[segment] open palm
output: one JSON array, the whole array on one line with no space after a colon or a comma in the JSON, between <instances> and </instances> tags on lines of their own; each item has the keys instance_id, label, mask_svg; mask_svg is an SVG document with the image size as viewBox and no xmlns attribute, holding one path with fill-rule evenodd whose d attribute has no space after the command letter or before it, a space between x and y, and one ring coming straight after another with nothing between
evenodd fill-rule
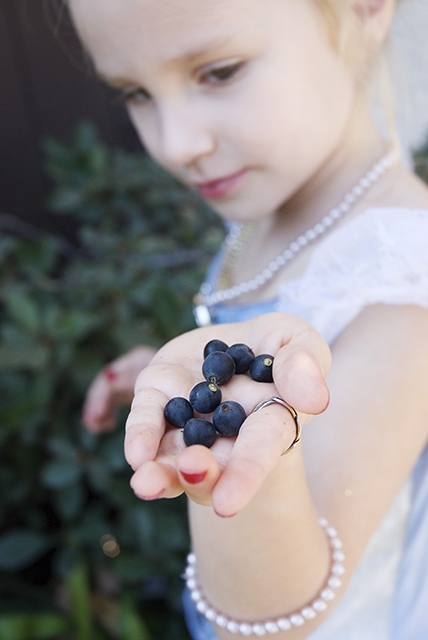
<instances>
[{"instance_id":1,"label":"open palm","mask_svg":"<svg viewBox=\"0 0 428 640\"><path fill-rule=\"evenodd\" d=\"M298 410L303 424L307 423L311 416L325 410L329 398L325 380L330 364L330 352L325 342L312 327L295 316L273 312L245 322L198 329L178 337L164 346L137 379L135 396L128 419L125 446L127 459L135 472L131 482L134 491L142 498L173 497L185 492L196 502L213 506L218 514L229 517L247 505L294 438L295 424L291 414L280 405L274 405L252 414L255 405L268 397L278 394ZM275 357L273 372L275 383L257 383L247 374L234 376L230 382L221 387L223 400L233 400L242 404L248 416L236 438L218 437L211 450L199 445L185 446L181 430L170 427L164 419L163 411L167 401L176 396L188 397L191 389L203 380L202 369L204 344L216 338L230 344L241 342L248 344L256 354L269 353Z\"/></svg>"}]
</instances>

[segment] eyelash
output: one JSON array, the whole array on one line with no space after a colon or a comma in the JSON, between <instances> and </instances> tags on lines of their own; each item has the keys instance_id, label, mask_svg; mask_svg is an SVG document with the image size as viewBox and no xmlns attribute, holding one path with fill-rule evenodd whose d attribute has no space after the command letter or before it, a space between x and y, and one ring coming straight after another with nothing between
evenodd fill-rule
<instances>
[{"instance_id":1,"label":"eyelash","mask_svg":"<svg viewBox=\"0 0 428 640\"><path fill-rule=\"evenodd\" d=\"M226 84L234 79L237 74L242 68L244 63L240 62L208 70L201 75L199 81L204 84L210 84L219 85ZM134 87L136 88L126 88L121 91L120 95L116 98L115 103L120 105L124 104L128 104L134 101L141 103L145 103L151 99L151 96L142 88Z\"/></svg>"},{"instance_id":2,"label":"eyelash","mask_svg":"<svg viewBox=\"0 0 428 640\"><path fill-rule=\"evenodd\" d=\"M243 66L243 62L238 62L209 70L201 76L201 82L210 82L214 81L214 84L224 84L234 79L236 75L241 69Z\"/></svg>"},{"instance_id":3,"label":"eyelash","mask_svg":"<svg viewBox=\"0 0 428 640\"><path fill-rule=\"evenodd\" d=\"M142 103L146 102L150 100L150 95L143 89L136 87L126 88L121 91L119 95L115 100L115 104L120 105L125 105L134 101Z\"/></svg>"}]
</instances>

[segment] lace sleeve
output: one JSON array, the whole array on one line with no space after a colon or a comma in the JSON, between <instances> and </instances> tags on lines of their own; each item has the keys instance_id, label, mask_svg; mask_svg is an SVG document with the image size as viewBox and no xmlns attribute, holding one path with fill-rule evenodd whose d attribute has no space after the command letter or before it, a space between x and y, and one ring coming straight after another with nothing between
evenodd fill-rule
<instances>
[{"instance_id":1,"label":"lace sleeve","mask_svg":"<svg viewBox=\"0 0 428 640\"><path fill-rule=\"evenodd\" d=\"M352 320L367 306L378 303L393 304L413 304L428 308L428 210L418 209L391 208L367 210L330 234L314 249L310 263L303 277L279 285L279 310L293 313L307 319L323 336L331 344Z\"/></svg>"}]
</instances>

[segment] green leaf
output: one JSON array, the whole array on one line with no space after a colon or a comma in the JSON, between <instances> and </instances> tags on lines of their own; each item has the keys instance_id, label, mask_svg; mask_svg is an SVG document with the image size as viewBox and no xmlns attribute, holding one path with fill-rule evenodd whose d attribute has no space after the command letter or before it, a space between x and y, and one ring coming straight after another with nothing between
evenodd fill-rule
<instances>
[{"instance_id":1,"label":"green leaf","mask_svg":"<svg viewBox=\"0 0 428 640\"><path fill-rule=\"evenodd\" d=\"M0 369L11 372L23 370L36 371L40 371L46 368L50 354L49 348L39 344L34 344L31 349L27 347L13 347L6 345L0 345Z\"/></svg>"},{"instance_id":2,"label":"green leaf","mask_svg":"<svg viewBox=\"0 0 428 640\"><path fill-rule=\"evenodd\" d=\"M141 547L145 551L152 550L154 545L156 545L156 533L155 524L153 516L153 511L143 504L144 505L138 505L134 510L134 515L137 532Z\"/></svg>"},{"instance_id":3,"label":"green leaf","mask_svg":"<svg viewBox=\"0 0 428 640\"><path fill-rule=\"evenodd\" d=\"M24 328L32 333L36 333L40 327L40 314L38 306L31 297L21 292L10 293L5 302L8 310L12 317Z\"/></svg>"},{"instance_id":4,"label":"green leaf","mask_svg":"<svg viewBox=\"0 0 428 640\"><path fill-rule=\"evenodd\" d=\"M56 340L61 339L74 340L83 338L100 324L100 316L98 315L85 313L80 311L64 311L57 319L57 321L50 331L52 331L52 335Z\"/></svg>"},{"instance_id":5,"label":"green leaf","mask_svg":"<svg viewBox=\"0 0 428 640\"><path fill-rule=\"evenodd\" d=\"M8 254L12 252L16 247L18 242L16 238L9 236L5 235L2 230L2 235L0 238L0 262L4 262L8 256Z\"/></svg>"},{"instance_id":6,"label":"green leaf","mask_svg":"<svg viewBox=\"0 0 428 640\"><path fill-rule=\"evenodd\" d=\"M99 143L96 127L90 122L86 121L82 121L76 128L74 137L76 146L81 152L90 152L93 146Z\"/></svg>"},{"instance_id":7,"label":"green leaf","mask_svg":"<svg viewBox=\"0 0 428 640\"><path fill-rule=\"evenodd\" d=\"M134 601L128 596L124 596L122 599L120 609L120 616L121 636L122 640L150 640L151 636L147 627L144 621L138 613Z\"/></svg>"},{"instance_id":8,"label":"green leaf","mask_svg":"<svg viewBox=\"0 0 428 640\"><path fill-rule=\"evenodd\" d=\"M82 510L84 505L85 495L82 484L80 481L74 483L70 486L55 492L54 503L55 504L57 513L61 516L63 520L70 521L78 517Z\"/></svg>"},{"instance_id":9,"label":"green leaf","mask_svg":"<svg viewBox=\"0 0 428 640\"><path fill-rule=\"evenodd\" d=\"M153 304L153 312L158 323L162 330L170 340L177 335L177 298L169 287L160 281L158 286L155 290Z\"/></svg>"},{"instance_id":10,"label":"green leaf","mask_svg":"<svg viewBox=\"0 0 428 640\"><path fill-rule=\"evenodd\" d=\"M127 553L126 551L122 551L114 560L114 568L117 575L127 583L130 584L141 585L142 581L147 578L153 573L149 563L146 558L136 553Z\"/></svg>"},{"instance_id":11,"label":"green leaf","mask_svg":"<svg viewBox=\"0 0 428 640\"><path fill-rule=\"evenodd\" d=\"M72 187L63 187L62 189L58 189L53 192L49 198L49 202L48 203L50 208L57 213L68 213L79 208L83 202L83 194Z\"/></svg>"},{"instance_id":12,"label":"green leaf","mask_svg":"<svg viewBox=\"0 0 428 640\"><path fill-rule=\"evenodd\" d=\"M69 440L65 438L50 438L47 443L48 448L51 453L56 455L59 458L70 461L75 462L78 460L78 451L75 445Z\"/></svg>"},{"instance_id":13,"label":"green leaf","mask_svg":"<svg viewBox=\"0 0 428 640\"><path fill-rule=\"evenodd\" d=\"M70 626L66 617L62 615L53 613L22 613L0 615L0 638L3 640L47 640L51 638L56 638L70 631Z\"/></svg>"},{"instance_id":14,"label":"green leaf","mask_svg":"<svg viewBox=\"0 0 428 640\"><path fill-rule=\"evenodd\" d=\"M63 579L70 575L80 560L78 551L76 549L68 547L63 547L56 552L54 556L54 571L56 575Z\"/></svg>"},{"instance_id":15,"label":"green leaf","mask_svg":"<svg viewBox=\"0 0 428 640\"><path fill-rule=\"evenodd\" d=\"M71 612L73 624L75 631L74 640L93 640L94 636L94 632L92 615L90 601L91 601L89 583L89 578L86 565L82 562L75 566L66 579L66 583L71 605Z\"/></svg>"},{"instance_id":16,"label":"green leaf","mask_svg":"<svg viewBox=\"0 0 428 640\"><path fill-rule=\"evenodd\" d=\"M105 174L108 168L108 156L107 151L104 146L98 144L93 146L90 151L89 158L90 167L92 171L96 174L101 175Z\"/></svg>"},{"instance_id":17,"label":"green leaf","mask_svg":"<svg viewBox=\"0 0 428 640\"><path fill-rule=\"evenodd\" d=\"M102 445L99 450L99 455L108 467L109 471L118 472L129 468L124 455L123 438L123 434L119 432L117 433L109 434Z\"/></svg>"},{"instance_id":18,"label":"green leaf","mask_svg":"<svg viewBox=\"0 0 428 640\"><path fill-rule=\"evenodd\" d=\"M23 270L30 272L36 277L41 274L50 273L54 267L58 258L58 242L56 236L47 236L36 242L21 242L16 252L16 257L22 266Z\"/></svg>"},{"instance_id":19,"label":"green leaf","mask_svg":"<svg viewBox=\"0 0 428 640\"><path fill-rule=\"evenodd\" d=\"M49 538L33 531L20 529L22 530L11 530L0 536L0 569L7 571L13 571L20 570L29 566L45 554L51 548L51 542Z\"/></svg>"},{"instance_id":20,"label":"green leaf","mask_svg":"<svg viewBox=\"0 0 428 640\"><path fill-rule=\"evenodd\" d=\"M45 486L51 489L63 489L72 485L79 480L82 472L81 466L79 462L70 460L55 460L45 465L42 474L42 481Z\"/></svg>"},{"instance_id":21,"label":"green leaf","mask_svg":"<svg viewBox=\"0 0 428 640\"><path fill-rule=\"evenodd\" d=\"M78 528L74 529L75 537L86 546L90 546L99 550L99 542L102 536L112 532L112 525L105 516L104 512L104 507L100 500L97 505L92 504L90 509L87 509L84 513L82 520Z\"/></svg>"}]
</instances>

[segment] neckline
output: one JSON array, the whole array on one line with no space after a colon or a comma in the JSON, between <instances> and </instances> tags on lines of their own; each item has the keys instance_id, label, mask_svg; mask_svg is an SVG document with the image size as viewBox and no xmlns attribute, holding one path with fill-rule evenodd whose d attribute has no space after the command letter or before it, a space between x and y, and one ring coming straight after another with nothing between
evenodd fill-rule
<instances>
[{"instance_id":1,"label":"neckline","mask_svg":"<svg viewBox=\"0 0 428 640\"><path fill-rule=\"evenodd\" d=\"M278 290L280 286L285 287L300 281L307 275L307 272L320 250L328 243L338 235L342 233L355 223L359 223L361 219L367 218L388 212L401 212L424 213L428 215L428 208L420 208L397 206L390 206L386 207L369 207L363 210L346 220L340 225L322 238L318 243L313 246L309 260L304 272L299 276L290 280L278 281ZM265 307L274 305L278 302L279 294L275 297L264 300L257 300L244 303L235 303L231 300L229 304L223 302L217 303L213 308L226 309L238 309L243 310L252 308L259 305ZM221 264L221 256L216 267L216 271L213 275L212 282L216 284Z\"/></svg>"}]
</instances>

